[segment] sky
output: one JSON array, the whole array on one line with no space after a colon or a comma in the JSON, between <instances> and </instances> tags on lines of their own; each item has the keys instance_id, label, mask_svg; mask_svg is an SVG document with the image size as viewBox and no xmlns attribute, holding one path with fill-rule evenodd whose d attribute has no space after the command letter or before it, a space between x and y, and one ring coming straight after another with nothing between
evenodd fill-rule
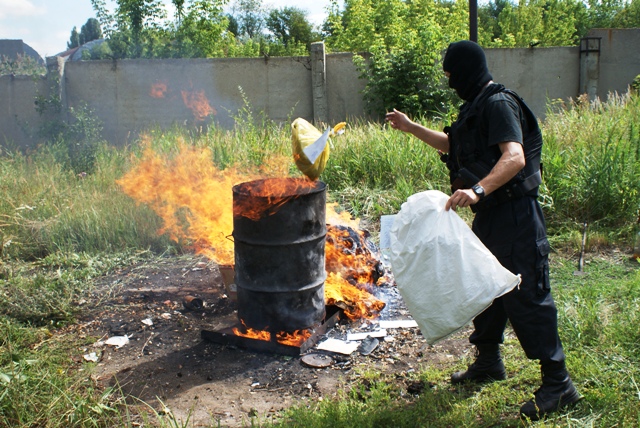
<instances>
[{"instance_id":1,"label":"sky","mask_svg":"<svg viewBox=\"0 0 640 428\"><path fill-rule=\"evenodd\" d=\"M0 0L0 39L20 39L39 53L41 57L53 56L65 50L74 26L79 31L89 18L96 17L90 0ZM308 12L309 21L315 24L320 24L326 15L326 8L330 5L330 0L315 0L311 1L293 0L263 0L263 6L271 8L280 8L290 6L297 7ZM107 0L107 5L112 8L116 1ZM164 0L164 4L171 5L171 0ZM171 17L173 8L167 7Z\"/></svg>"}]
</instances>

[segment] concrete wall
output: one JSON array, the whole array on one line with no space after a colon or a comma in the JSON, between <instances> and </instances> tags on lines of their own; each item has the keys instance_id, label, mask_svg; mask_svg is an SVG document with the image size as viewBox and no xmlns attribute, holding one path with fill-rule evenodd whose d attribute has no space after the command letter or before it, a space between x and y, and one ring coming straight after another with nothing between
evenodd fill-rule
<instances>
[{"instance_id":1,"label":"concrete wall","mask_svg":"<svg viewBox=\"0 0 640 428\"><path fill-rule=\"evenodd\" d=\"M272 120L287 123L299 116L311 121L321 113L329 124L367 117L361 91L365 86L352 62L352 54L339 53L312 57L216 59L135 60L62 62L60 58L48 58L49 73L46 78L1 76L0 81L0 145L12 141L22 146L35 145L33 136L47 118L40 117L34 110L34 100L37 95L59 94L64 106L74 108L87 105L104 125L103 135L110 143L122 145L138 137L139 132L152 126L167 127L178 124L193 127L216 126L231 128L245 101L256 114L263 112ZM544 117L548 100L567 100L581 95L581 47L553 47L555 48L486 49L488 63L495 80L518 92L540 117ZM640 29L627 30L595 30L589 37L601 37L596 73L591 73L591 86L603 100L612 91L625 92L627 86L640 71ZM322 93L324 107L320 111L317 93ZM326 87L324 91L317 91L318 78ZM59 79L60 84L55 90L54 85Z\"/></svg>"},{"instance_id":2,"label":"concrete wall","mask_svg":"<svg viewBox=\"0 0 640 428\"><path fill-rule=\"evenodd\" d=\"M567 100L578 95L580 64L578 47L553 47L551 48L516 49L490 49L486 50L487 61L494 80L517 92L538 116L544 117L548 100L557 99Z\"/></svg>"},{"instance_id":3,"label":"concrete wall","mask_svg":"<svg viewBox=\"0 0 640 428\"><path fill-rule=\"evenodd\" d=\"M333 125L346 119L368 117L366 113L366 104L363 99L362 92L366 85L366 81L359 79L359 74L353 64L353 55L349 53L327 54L327 85L329 117L328 122Z\"/></svg>"},{"instance_id":4,"label":"concrete wall","mask_svg":"<svg viewBox=\"0 0 640 428\"><path fill-rule=\"evenodd\" d=\"M606 99L610 92L624 93L628 91L628 87L636 76L640 75L640 29L596 29L589 32L589 37L597 37L601 38L600 48L601 48L599 64L600 63L597 96L602 99Z\"/></svg>"},{"instance_id":5,"label":"concrete wall","mask_svg":"<svg viewBox=\"0 0 640 428\"><path fill-rule=\"evenodd\" d=\"M243 105L242 93L246 98L248 105L256 112L264 111L267 116L277 121L285 121L289 115L309 117L313 115L312 104L308 93L311 84L307 58L272 58L267 61L252 59L192 59L158 60L85 61L68 63L65 68L67 102L71 107L85 104L103 120L105 135L108 139L123 143L150 126L171 126L175 124L199 127L212 124L230 129L234 123L233 117Z\"/></svg>"},{"instance_id":6,"label":"concrete wall","mask_svg":"<svg viewBox=\"0 0 640 428\"><path fill-rule=\"evenodd\" d=\"M0 77L0 147L8 147L15 148L22 147L26 148L34 145L37 140L37 134L43 123L43 119L37 112L35 102L37 96L47 93L48 84L44 76L38 77L5 75Z\"/></svg>"}]
</instances>

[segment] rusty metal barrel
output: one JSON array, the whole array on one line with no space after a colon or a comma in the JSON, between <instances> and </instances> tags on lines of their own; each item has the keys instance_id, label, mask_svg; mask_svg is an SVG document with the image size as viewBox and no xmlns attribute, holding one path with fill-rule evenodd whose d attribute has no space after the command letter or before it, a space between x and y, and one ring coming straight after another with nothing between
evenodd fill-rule
<instances>
[{"instance_id":1,"label":"rusty metal barrel","mask_svg":"<svg viewBox=\"0 0 640 428\"><path fill-rule=\"evenodd\" d=\"M326 277L325 262L326 214L326 186L323 182L294 178L275 178L244 182L233 187L233 234L235 257L235 278L237 290L238 317L247 327L274 332L290 332L315 326L325 318L324 283Z\"/></svg>"}]
</instances>

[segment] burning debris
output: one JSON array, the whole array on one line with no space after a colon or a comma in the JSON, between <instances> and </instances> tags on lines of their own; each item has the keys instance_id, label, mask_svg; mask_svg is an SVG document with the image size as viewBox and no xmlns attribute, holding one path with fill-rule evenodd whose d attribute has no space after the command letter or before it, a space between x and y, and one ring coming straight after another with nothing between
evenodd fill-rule
<instances>
[{"instance_id":1,"label":"burning debris","mask_svg":"<svg viewBox=\"0 0 640 428\"><path fill-rule=\"evenodd\" d=\"M377 318L386 305L375 296L381 285L389 284L378 250L371 240L368 232L360 230L353 224L326 224L345 217L335 213L334 206L326 203L324 182L301 178L278 178L256 179L240 173L232 168L222 171L213 166L211 151L182 145L178 155L170 159L147 148L141 161L118 182L126 193L140 202L148 204L165 221L159 233L167 233L175 241L190 244L196 253L203 254L223 267L233 267L235 291L237 295L239 325L221 335L305 348L323 330L328 329L327 307L337 307L351 320Z\"/></svg>"}]
</instances>

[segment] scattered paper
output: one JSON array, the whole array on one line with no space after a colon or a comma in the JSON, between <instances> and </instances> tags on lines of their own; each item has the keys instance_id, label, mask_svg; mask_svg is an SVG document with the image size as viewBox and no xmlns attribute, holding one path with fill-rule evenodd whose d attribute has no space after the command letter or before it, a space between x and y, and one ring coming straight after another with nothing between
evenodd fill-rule
<instances>
[{"instance_id":1,"label":"scattered paper","mask_svg":"<svg viewBox=\"0 0 640 428\"><path fill-rule=\"evenodd\" d=\"M146 325L148 326L152 326L153 324L153 322L151 318L148 318L141 321L141 322Z\"/></svg>"},{"instance_id":2,"label":"scattered paper","mask_svg":"<svg viewBox=\"0 0 640 428\"><path fill-rule=\"evenodd\" d=\"M382 320L379 322L380 328L407 328L418 327L417 321L413 320Z\"/></svg>"},{"instance_id":3,"label":"scattered paper","mask_svg":"<svg viewBox=\"0 0 640 428\"><path fill-rule=\"evenodd\" d=\"M356 333L348 333L347 336L347 341L354 341L363 340L368 336L377 338L382 337L386 337L387 333L386 329L380 329L380 330L368 332Z\"/></svg>"},{"instance_id":4,"label":"scattered paper","mask_svg":"<svg viewBox=\"0 0 640 428\"><path fill-rule=\"evenodd\" d=\"M87 361L91 362L95 362L99 361L99 356L95 353L97 352L92 352L88 354L86 354L82 357Z\"/></svg>"},{"instance_id":5,"label":"scattered paper","mask_svg":"<svg viewBox=\"0 0 640 428\"><path fill-rule=\"evenodd\" d=\"M343 354L348 355L354 352L359 346L359 342L349 342L330 338L318 344L317 348L320 350L324 350Z\"/></svg>"},{"instance_id":6,"label":"scattered paper","mask_svg":"<svg viewBox=\"0 0 640 428\"><path fill-rule=\"evenodd\" d=\"M107 345L115 346L116 350L124 346L129 343L129 337L125 335L126 336L114 336L107 339L104 343Z\"/></svg>"}]
</instances>

